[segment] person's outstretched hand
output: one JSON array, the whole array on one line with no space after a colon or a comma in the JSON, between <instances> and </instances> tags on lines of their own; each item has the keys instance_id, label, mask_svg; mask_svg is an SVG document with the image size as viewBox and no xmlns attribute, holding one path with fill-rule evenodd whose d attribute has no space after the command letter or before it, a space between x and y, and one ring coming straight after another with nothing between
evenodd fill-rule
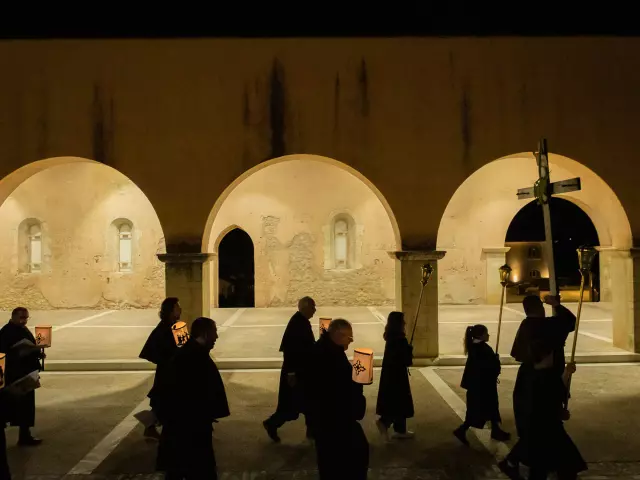
<instances>
[{"instance_id":1,"label":"person's outstretched hand","mask_svg":"<svg viewBox=\"0 0 640 480\"><path fill-rule=\"evenodd\" d=\"M544 303L545 303L553 307L560 305L560 296L548 295L547 294L544 298Z\"/></svg>"}]
</instances>

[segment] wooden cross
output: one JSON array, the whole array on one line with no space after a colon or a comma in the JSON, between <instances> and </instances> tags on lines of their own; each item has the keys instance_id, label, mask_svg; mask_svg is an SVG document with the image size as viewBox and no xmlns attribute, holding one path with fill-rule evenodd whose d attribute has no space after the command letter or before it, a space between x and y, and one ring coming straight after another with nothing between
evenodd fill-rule
<instances>
[{"instance_id":1,"label":"wooden cross","mask_svg":"<svg viewBox=\"0 0 640 480\"><path fill-rule=\"evenodd\" d=\"M545 230L544 255L546 257L549 271L550 291L551 295L557 296L559 294L557 285L553 252L553 245L552 232L549 202L552 196L564 193L581 190L581 182L579 177L552 183L550 182L547 143L545 138L538 143L538 150L535 155L538 167L539 178L533 187L524 188L517 190L517 195L520 200L532 198L536 198L543 208L544 226Z\"/></svg>"}]
</instances>

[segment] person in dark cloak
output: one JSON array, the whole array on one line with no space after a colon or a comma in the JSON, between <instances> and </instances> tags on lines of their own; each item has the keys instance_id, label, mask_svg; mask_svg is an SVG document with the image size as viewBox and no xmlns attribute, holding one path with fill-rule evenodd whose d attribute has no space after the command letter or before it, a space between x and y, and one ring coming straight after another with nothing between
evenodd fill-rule
<instances>
[{"instance_id":1,"label":"person in dark cloak","mask_svg":"<svg viewBox=\"0 0 640 480\"><path fill-rule=\"evenodd\" d=\"M513 404L516 429L519 438L525 438L527 434L529 407L527 391L528 379L533 373L533 364L532 347L533 343L544 337L551 343L553 350L553 365L552 369L560 378L565 370L565 360L564 349L568 335L575 330L576 318L572 312L560 304L560 296L545 295L544 302L555 309L554 316L547 318L544 306L538 295L531 295L524 298L523 306L526 317L519 326L510 355L521 364L518 370L513 395ZM498 464L499 468L510 478L519 478L520 449L518 442L503 461Z\"/></svg>"},{"instance_id":2,"label":"person in dark cloak","mask_svg":"<svg viewBox=\"0 0 640 480\"><path fill-rule=\"evenodd\" d=\"M46 357L41 348L36 345L36 340L27 327L29 312L25 307L17 307L12 312L10 321L0 330L0 352L6 353L6 372L5 381L7 386L32 372L41 370L40 360ZM35 390L19 396L12 395L7 398L10 415L9 420L10 426L19 426L19 435L18 446L35 446L41 444L42 440L32 436L31 429L34 425L36 409L35 400Z\"/></svg>"},{"instance_id":3,"label":"person in dark cloak","mask_svg":"<svg viewBox=\"0 0 640 480\"><path fill-rule=\"evenodd\" d=\"M286 422L298 419L300 413L305 413L304 382L304 368L305 356L309 354L315 343L315 339L310 321L316 311L315 301L309 297L302 297L298 303L298 310L290 319L283 335L280 350L283 354L283 364L281 369L278 398L278 403L275 413L262 423L272 441L280 442L277 430ZM305 414L305 419L307 430L307 438L314 438L309 422L308 416Z\"/></svg>"},{"instance_id":4,"label":"person in dark cloak","mask_svg":"<svg viewBox=\"0 0 640 480\"><path fill-rule=\"evenodd\" d=\"M362 480L367 478L369 459L369 444L359 421L364 418L366 407L366 400L363 394L363 386L352 381L352 364L347 358L345 352L353 339L353 331L350 323L343 319L335 319L313 347L309 359L306 388L311 422L314 434L319 476L320 480Z\"/></svg>"},{"instance_id":5,"label":"person in dark cloak","mask_svg":"<svg viewBox=\"0 0 640 480\"><path fill-rule=\"evenodd\" d=\"M156 412L159 400L156 395L156 382L165 367L176 352L178 348L175 341L171 327L181 318L181 309L178 298L173 297L169 297L162 302L159 313L160 321L149 336L139 356L141 358L151 362L156 365L156 372L154 378L154 383L147 396L150 400L150 406L153 413L157 416ZM156 424L147 425L144 432L145 437L159 439L160 436L157 430L157 421Z\"/></svg>"},{"instance_id":6,"label":"person in dark cloak","mask_svg":"<svg viewBox=\"0 0 640 480\"><path fill-rule=\"evenodd\" d=\"M587 465L573 442L564 428L564 421L569 420L570 415L566 407L568 378L575 370L575 366L567 366L564 375L560 376L554 363L556 340L545 332L541 337L534 340L531 347L533 366L533 372L526 378L527 385L525 386L528 414L525 421L527 434L518 441L522 463L530 466L529 480L545 480L551 472L555 472L559 480L575 480L579 472L587 470Z\"/></svg>"},{"instance_id":7,"label":"person in dark cloak","mask_svg":"<svg viewBox=\"0 0 640 480\"><path fill-rule=\"evenodd\" d=\"M230 415L225 389L220 373L210 354L218 337L216 323L210 318L200 317L194 321L191 327L191 336L187 343L178 350L161 375L158 387L158 394L164 398L158 413L163 426L161 443L165 442L167 448L158 454L166 455L162 462L165 466L165 476L166 480L193 479L202 479L214 480L218 479L216 461L212 441L213 425L217 420Z\"/></svg>"},{"instance_id":8,"label":"person in dark cloak","mask_svg":"<svg viewBox=\"0 0 640 480\"><path fill-rule=\"evenodd\" d=\"M414 417L414 408L409 378L408 367L412 366L413 354L413 348L407 340L405 332L405 322L403 313L394 311L389 314L383 337L385 341L385 347L377 401L376 412L380 417L376 422L379 431L386 441L389 437L388 429L393 425L394 431L393 437L399 439L413 438L415 432L407 431L407 418Z\"/></svg>"},{"instance_id":9,"label":"person in dark cloak","mask_svg":"<svg viewBox=\"0 0 640 480\"><path fill-rule=\"evenodd\" d=\"M465 435L470 427L483 429L487 422L491 422L491 438L498 441L506 441L510 440L510 434L500 428L501 418L499 407L497 384L501 370L501 366L499 358L488 343L489 339L488 328L484 325L473 325L466 328L464 343L464 352L468 356L461 382L461 387L467 391L466 414L464 423L452 433L465 445L470 445Z\"/></svg>"},{"instance_id":10,"label":"person in dark cloak","mask_svg":"<svg viewBox=\"0 0 640 480\"><path fill-rule=\"evenodd\" d=\"M5 431L7 423L9 420L7 398L6 390L3 388L0 391L0 427L2 431L0 433L0 480L12 480L7 457L7 448ZM0 387L5 387L7 385L4 383L5 373L2 367L0 365Z\"/></svg>"}]
</instances>

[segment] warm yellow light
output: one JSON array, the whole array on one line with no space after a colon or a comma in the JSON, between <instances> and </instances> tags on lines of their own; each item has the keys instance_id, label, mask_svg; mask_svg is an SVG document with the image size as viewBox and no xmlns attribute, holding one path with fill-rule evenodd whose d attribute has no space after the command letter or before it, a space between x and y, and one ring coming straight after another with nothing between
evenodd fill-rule
<instances>
[{"instance_id":1,"label":"warm yellow light","mask_svg":"<svg viewBox=\"0 0 640 480\"><path fill-rule=\"evenodd\" d=\"M368 348L358 348L354 350L354 357L352 362L353 370L352 378L354 382L365 385L369 385L373 383L373 350Z\"/></svg>"},{"instance_id":2,"label":"warm yellow light","mask_svg":"<svg viewBox=\"0 0 640 480\"><path fill-rule=\"evenodd\" d=\"M321 317L319 320L320 335L326 332L333 318Z\"/></svg>"},{"instance_id":3,"label":"warm yellow light","mask_svg":"<svg viewBox=\"0 0 640 480\"><path fill-rule=\"evenodd\" d=\"M35 327L35 335L36 345L42 348L47 348L51 346L52 340L52 325L41 325Z\"/></svg>"},{"instance_id":4,"label":"warm yellow light","mask_svg":"<svg viewBox=\"0 0 640 480\"><path fill-rule=\"evenodd\" d=\"M188 328L186 322L180 321L171 326L175 342L179 347L185 344L189 338Z\"/></svg>"}]
</instances>

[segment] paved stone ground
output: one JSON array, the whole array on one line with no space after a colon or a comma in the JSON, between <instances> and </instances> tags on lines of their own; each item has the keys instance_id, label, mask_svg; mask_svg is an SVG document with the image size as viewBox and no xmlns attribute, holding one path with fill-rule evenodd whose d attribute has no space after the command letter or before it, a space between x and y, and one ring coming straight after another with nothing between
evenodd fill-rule
<instances>
[{"instance_id":1,"label":"paved stone ground","mask_svg":"<svg viewBox=\"0 0 640 480\"><path fill-rule=\"evenodd\" d=\"M146 407L146 394L153 380L148 372L45 373L42 387L37 393L38 411L35 433L46 440L39 448L23 449L16 447L17 430L7 429L10 462L15 478L42 479L144 479L159 478L153 474L155 443L144 441L141 427L130 417L133 412ZM379 438L375 425L375 400L377 393L377 375L374 384L366 388L368 411L362 423L371 445L371 479L502 479L495 466L496 458L505 452L508 446L487 440L488 429L471 438L471 449L460 445L450 432L461 422L459 415L464 413L463 392L458 387L462 368L412 369L411 381L416 408L416 417L409 422L409 427L417 432L414 440L386 444ZM274 411L277 396L278 371L223 372L232 415L219 423L213 436L222 479L316 479L314 450L304 439L304 421L291 422L281 429L282 444L270 443L261 426L261 421ZM572 418L567 424L567 429L589 463L590 469L581 479L610 478L625 479L640 478L640 438L637 434L640 424L640 365L580 366L573 382ZM499 390L505 428L514 431L511 397L516 368L504 367ZM83 475L66 475L74 471Z\"/></svg>"},{"instance_id":2,"label":"paved stone ground","mask_svg":"<svg viewBox=\"0 0 640 480\"><path fill-rule=\"evenodd\" d=\"M156 310L95 311L77 310L32 311L30 325L49 324L54 325L53 346L47 351L49 365L53 369L57 362L80 362L88 360L111 363L127 360L146 368L146 362L137 359L141 347L158 320ZM212 313L220 327L221 338L213 355L219 359L251 358L256 359L281 359L278 349L286 323L294 310L290 308L272 308L268 309L217 309ZM440 354L445 355L462 355L462 337L467 324L483 323L487 325L494 340L497 332L498 306L464 306L440 305L439 328ZM372 347L376 356L382 356L384 349L382 335L385 318L392 309L388 307L320 307L313 321L316 335L318 318L322 316L348 318L354 325L355 346ZM578 348L578 353L623 353L611 345L612 327L610 305L602 303L584 304ZM504 311L500 352L507 354L523 315L520 304L508 304ZM566 345L569 350L572 343L572 335ZM577 304L568 304L569 308L576 310Z\"/></svg>"}]
</instances>

